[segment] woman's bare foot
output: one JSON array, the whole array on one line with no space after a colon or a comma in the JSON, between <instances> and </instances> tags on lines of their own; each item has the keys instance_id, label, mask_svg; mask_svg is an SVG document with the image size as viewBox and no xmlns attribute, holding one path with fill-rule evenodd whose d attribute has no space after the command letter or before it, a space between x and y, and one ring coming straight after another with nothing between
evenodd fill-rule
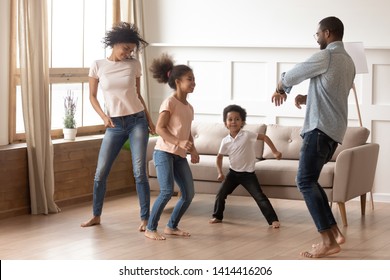
<instances>
[{"instance_id":1,"label":"woman's bare foot","mask_svg":"<svg viewBox=\"0 0 390 280\"><path fill-rule=\"evenodd\" d=\"M271 225L273 229L274 228L280 228L280 222L278 221L273 221Z\"/></svg>"},{"instance_id":2,"label":"woman's bare foot","mask_svg":"<svg viewBox=\"0 0 390 280\"><path fill-rule=\"evenodd\" d=\"M309 251L301 252L301 256L308 258L320 258L325 257L330 255L335 254L341 251L341 250L340 246L336 243L336 244L330 246L326 246L322 243L320 243L311 247L313 248Z\"/></svg>"},{"instance_id":3,"label":"woman's bare foot","mask_svg":"<svg viewBox=\"0 0 390 280\"><path fill-rule=\"evenodd\" d=\"M148 222L147 220L141 220L141 223L139 227L138 226L138 230L141 232L145 232L146 231L146 227Z\"/></svg>"},{"instance_id":4,"label":"woman's bare foot","mask_svg":"<svg viewBox=\"0 0 390 280\"><path fill-rule=\"evenodd\" d=\"M166 240L166 238L162 235L156 231L153 231L145 230L145 233L144 233L147 238L154 240Z\"/></svg>"},{"instance_id":5,"label":"woman's bare foot","mask_svg":"<svg viewBox=\"0 0 390 280\"><path fill-rule=\"evenodd\" d=\"M185 231L182 231L182 230L178 228L172 229L168 227L167 226L164 230L164 233L168 235L184 236L189 237L190 235L190 233Z\"/></svg>"},{"instance_id":6,"label":"woman's bare foot","mask_svg":"<svg viewBox=\"0 0 390 280\"><path fill-rule=\"evenodd\" d=\"M91 220L85 222L81 224L81 227L88 227L98 225L100 224L100 216L94 216L94 217L90 219Z\"/></svg>"},{"instance_id":7,"label":"woman's bare foot","mask_svg":"<svg viewBox=\"0 0 390 280\"><path fill-rule=\"evenodd\" d=\"M209 220L209 223L212 224L218 223L222 223L222 220L215 218L213 218Z\"/></svg>"}]
</instances>

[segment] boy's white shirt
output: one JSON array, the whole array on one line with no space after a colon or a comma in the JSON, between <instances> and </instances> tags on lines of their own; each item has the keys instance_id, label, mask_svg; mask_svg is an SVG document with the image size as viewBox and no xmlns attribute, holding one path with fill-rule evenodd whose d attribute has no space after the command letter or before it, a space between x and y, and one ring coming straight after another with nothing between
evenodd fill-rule
<instances>
[{"instance_id":1,"label":"boy's white shirt","mask_svg":"<svg viewBox=\"0 0 390 280\"><path fill-rule=\"evenodd\" d=\"M225 155L229 156L229 167L233 170L237 172L255 172L255 164L257 160L255 156L255 145L259 134L253 132L241 129L238 133L234 139L230 134L223 138L219 150L219 154Z\"/></svg>"}]
</instances>

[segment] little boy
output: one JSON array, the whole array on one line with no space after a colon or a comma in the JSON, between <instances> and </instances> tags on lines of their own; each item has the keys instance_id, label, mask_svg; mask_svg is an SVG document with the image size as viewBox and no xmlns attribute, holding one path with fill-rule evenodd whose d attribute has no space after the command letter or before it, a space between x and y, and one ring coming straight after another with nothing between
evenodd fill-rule
<instances>
[{"instance_id":1,"label":"little boy","mask_svg":"<svg viewBox=\"0 0 390 280\"><path fill-rule=\"evenodd\" d=\"M225 208L225 200L236 188L240 184L248 191L255 200L265 218L270 226L274 228L279 228L280 224L277 216L268 198L262 191L259 182L255 173L255 164L256 160L255 153L255 144L256 140L264 141L271 149L276 159L280 159L282 155L275 147L273 143L268 136L248 131L241 129L244 127L247 113L243 108L237 105L228 105L223 112L223 117L224 123L230 133L222 140L216 162L218 173L218 180L223 181L216 197L212 218L208 223L221 223L223 219L223 212ZM229 155L230 166L228 174L225 177L222 170L222 164L224 155Z\"/></svg>"}]
</instances>

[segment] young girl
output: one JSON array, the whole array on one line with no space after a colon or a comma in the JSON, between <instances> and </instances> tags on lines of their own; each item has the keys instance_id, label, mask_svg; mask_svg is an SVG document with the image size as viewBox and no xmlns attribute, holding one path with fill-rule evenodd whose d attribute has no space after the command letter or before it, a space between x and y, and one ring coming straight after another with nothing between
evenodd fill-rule
<instances>
[{"instance_id":1,"label":"young girl","mask_svg":"<svg viewBox=\"0 0 390 280\"><path fill-rule=\"evenodd\" d=\"M258 134L241 129L244 127L247 113L243 108L237 105L228 105L223 112L223 119L226 127L230 133L222 140L216 162L218 173L218 180L223 182L217 195L215 201L213 218L208 222L212 224L222 222L226 199L236 188L240 184L249 192L256 202L267 221L273 228L279 228L280 224L277 216L268 198L262 191L259 182L255 173L255 154L254 145L256 140L264 141L271 149L276 159L280 159L282 155L275 147L273 143L269 137L263 134ZM224 155L228 155L230 162L229 171L225 178L222 169L222 164Z\"/></svg>"},{"instance_id":2,"label":"young girl","mask_svg":"<svg viewBox=\"0 0 390 280\"><path fill-rule=\"evenodd\" d=\"M145 237L156 240L165 240L166 238L157 231L158 222L165 207L171 198L174 190L174 180L180 188L181 195L164 230L165 235L191 236L189 233L178 228L178 224L181 218L188 208L194 196L194 187L192 174L186 156L188 151L191 155L191 163L199 163L199 156L193 143L193 138L191 134L191 126L194 115L193 107L187 102L187 95L193 91L195 86L195 80L193 72L191 68L185 65L174 65L171 57L165 54L160 58L154 60L150 68L154 78L160 83L167 83L174 91L172 95L162 102L160 107L156 130L159 137L156 144L153 156L154 163L156 168L158 181L160 186L160 192L153 206L145 233Z\"/></svg>"},{"instance_id":3,"label":"young girl","mask_svg":"<svg viewBox=\"0 0 390 280\"><path fill-rule=\"evenodd\" d=\"M100 224L104 198L106 189L106 181L113 163L127 139L129 139L132 158L133 172L140 203L140 209L141 223L139 227L139 231L144 231L150 214L150 189L146 169L146 152L149 135L148 126L151 133L155 133L155 128L140 92L140 86L141 66L139 61L135 59L131 55L147 45L146 41L141 38L136 27L128 23L122 22L106 33L104 40L105 47L112 47L112 52L108 58L94 61L89 72L90 102L95 110L103 120L106 130L101 146L94 180L93 197L93 218L81 224L82 228ZM100 84L105 101L106 113L102 108L97 98L98 86Z\"/></svg>"}]
</instances>

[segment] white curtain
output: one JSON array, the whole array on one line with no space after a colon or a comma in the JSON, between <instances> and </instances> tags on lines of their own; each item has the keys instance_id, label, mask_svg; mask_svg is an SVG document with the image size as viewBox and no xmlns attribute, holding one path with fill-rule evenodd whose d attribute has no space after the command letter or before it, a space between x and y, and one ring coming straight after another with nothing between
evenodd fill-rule
<instances>
[{"instance_id":1,"label":"white curtain","mask_svg":"<svg viewBox=\"0 0 390 280\"><path fill-rule=\"evenodd\" d=\"M32 214L43 214L56 213L60 211L54 201L54 183L53 150L50 134L49 93L48 52L47 12L46 1L18 0L18 23L19 45L19 53L21 72L21 81L22 103L28 155L29 184L31 203L31 210Z\"/></svg>"},{"instance_id":2,"label":"white curtain","mask_svg":"<svg viewBox=\"0 0 390 280\"><path fill-rule=\"evenodd\" d=\"M143 6L143 0L120 0L120 11L121 21L124 21L132 23L136 25L139 31L140 36L145 40L148 41L148 39L144 37L144 29ZM150 100L147 85L148 69L146 63L146 55L145 50L138 53L138 58L140 62L142 67L141 88L141 94L150 113Z\"/></svg>"}]
</instances>

